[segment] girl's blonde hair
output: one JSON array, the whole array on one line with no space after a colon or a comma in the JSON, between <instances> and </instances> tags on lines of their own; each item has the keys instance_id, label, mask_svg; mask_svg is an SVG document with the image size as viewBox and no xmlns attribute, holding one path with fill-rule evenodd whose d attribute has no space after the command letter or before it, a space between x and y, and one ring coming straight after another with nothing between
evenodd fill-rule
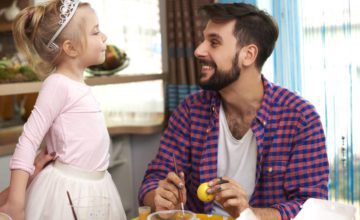
<instances>
[{"instance_id":1,"label":"girl's blonde hair","mask_svg":"<svg viewBox=\"0 0 360 220\"><path fill-rule=\"evenodd\" d=\"M62 49L54 50L50 49L47 45L55 33L59 28L61 0L53 0L43 4L34 6L30 6L24 9L18 14L13 23L13 37L18 51L24 55L31 66L41 77L45 77L48 73L52 72L59 63L62 53ZM62 43L64 43L63 30L54 42L61 48ZM89 3L80 3L78 7L89 6ZM79 33L75 34L74 33L70 35L76 37L82 36ZM83 27L76 30L79 31L83 31ZM81 39L74 39L73 40L78 41Z\"/></svg>"}]
</instances>

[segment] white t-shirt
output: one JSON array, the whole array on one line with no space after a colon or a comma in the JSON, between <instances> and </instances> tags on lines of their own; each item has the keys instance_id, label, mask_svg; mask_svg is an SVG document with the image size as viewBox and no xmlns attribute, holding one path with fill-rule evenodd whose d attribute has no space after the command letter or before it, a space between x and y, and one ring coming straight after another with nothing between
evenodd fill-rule
<instances>
[{"instance_id":1,"label":"white t-shirt","mask_svg":"<svg viewBox=\"0 0 360 220\"><path fill-rule=\"evenodd\" d=\"M255 185L256 170L257 148L256 139L251 129L249 129L243 137L239 140L233 137L228 125L225 115L224 110L222 104L220 107L220 118L219 116L220 123L219 138L218 145L217 168L217 177L227 176L235 180L243 187L247 194L249 199L254 191ZM229 215L216 201L212 213L214 214L227 216Z\"/></svg>"}]
</instances>

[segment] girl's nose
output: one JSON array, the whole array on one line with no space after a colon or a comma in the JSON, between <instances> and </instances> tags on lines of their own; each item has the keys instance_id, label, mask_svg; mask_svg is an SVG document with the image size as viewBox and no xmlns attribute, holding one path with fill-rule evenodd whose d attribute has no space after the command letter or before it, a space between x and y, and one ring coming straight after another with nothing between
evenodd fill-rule
<instances>
[{"instance_id":1,"label":"girl's nose","mask_svg":"<svg viewBox=\"0 0 360 220\"><path fill-rule=\"evenodd\" d=\"M103 33L102 32L103 38L103 42L106 42L107 38L107 36Z\"/></svg>"}]
</instances>

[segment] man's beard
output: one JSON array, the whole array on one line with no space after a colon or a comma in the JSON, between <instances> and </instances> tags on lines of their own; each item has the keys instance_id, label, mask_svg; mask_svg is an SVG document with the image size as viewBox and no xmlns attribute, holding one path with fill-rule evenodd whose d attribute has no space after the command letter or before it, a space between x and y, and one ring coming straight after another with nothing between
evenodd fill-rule
<instances>
[{"instance_id":1,"label":"man's beard","mask_svg":"<svg viewBox=\"0 0 360 220\"><path fill-rule=\"evenodd\" d=\"M200 87L205 90L209 90L218 91L224 88L232 83L238 79L240 75L240 69L238 64L238 60L239 52L237 52L234 57L232 61L232 68L228 71L222 71L217 69L217 65L213 62L205 61L200 61L205 64L212 66L214 69L214 73L207 81L201 82L200 80L199 85Z\"/></svg>"}]
</instances>

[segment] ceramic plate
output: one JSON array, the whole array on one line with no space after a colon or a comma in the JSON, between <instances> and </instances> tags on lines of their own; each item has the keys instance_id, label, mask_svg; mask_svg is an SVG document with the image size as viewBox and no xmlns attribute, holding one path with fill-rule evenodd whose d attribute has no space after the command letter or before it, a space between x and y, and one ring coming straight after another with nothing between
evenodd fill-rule
<instances>
[{"instance_id":1,"label":"ceramic plate","mask_svg":"<svg viewBox=\"0 0 360 220\"><path fill-rule=\"evenodd\" d=\"M85 71L95 76L106 76L115 74L120 71L126 68L127 66L128 68L129 62L129 58L126 58L126 59L122 65L112 70L93 70L89 68L88 69L87 67Z\"/></svg>"}]
</instances>

